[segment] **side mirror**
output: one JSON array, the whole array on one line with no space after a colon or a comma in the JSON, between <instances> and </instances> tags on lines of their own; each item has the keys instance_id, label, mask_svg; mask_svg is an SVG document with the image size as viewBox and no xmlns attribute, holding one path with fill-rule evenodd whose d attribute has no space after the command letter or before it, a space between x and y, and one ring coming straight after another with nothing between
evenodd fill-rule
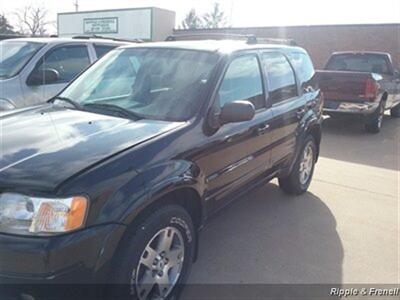
<instances>
[{"instance_id":1,"label":"side mirror","mask_svg":"<svg viewBox=\"0 0 400 300\"><path fill-rule=\"evenodd\" d=\"M394 72L394 76L397 78L400 78L400 70L395 70Z\"/></svg>"},{"instance_id":2,"label":"side mirror","mask_svg":"<svg viewBox=\"0 0 400 300\"><path fill-rule=\"evenodd\" d=\"M51 84L57 82L59 79L59 73L57 70L53 69L43 69L41 70L37 70L33 71L29 77L28 76L27 84L31 86L36 86L40 85Z\"/></svg>"},{"instance_id":3,"label":"side mirror","mask_svg":"<svg viewBox=\"0 0 400 300\"><path fill-rule=\"evenodd\" d=\"M221 125L229 123L248 121L254 118L255 112L255 107L251 102L247 101L235 101L226 103L222 108L219 118Z\"/></svg>"}]
</instances>

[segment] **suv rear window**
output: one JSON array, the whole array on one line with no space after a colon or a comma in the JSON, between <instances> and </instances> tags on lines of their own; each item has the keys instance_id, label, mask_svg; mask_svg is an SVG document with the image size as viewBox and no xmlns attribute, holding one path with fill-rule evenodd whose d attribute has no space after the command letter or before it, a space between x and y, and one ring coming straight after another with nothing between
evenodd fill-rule
<instances>
[{"instance_id":1,"label":"suv rear window","mask_svg":"<svg viewBox=\"0 0 400 300\"><path fill-rule=\"evenodd\" d=\"M295 52L290 55L292 63L295 69L299 79L301 87L302 86L303 87L308 84L314 76L315 72L312 61L311 60L309 56L303 53L297 52Z\"/></svg>"},{"instance_id":2,"label":"suv rear window","mask_svg":"<svg viewBox=\"0 0 400 300\"><path fill-rule=\"evenodd\" d=\"M345 71L366 72L371 73L386 74L390 73L387 61L385 57L381 55L377 54L363 54L344 54L336 55L332 56L327 65L325 69L328 70Z\"/></svg>"},{"instance_id":3,"label":"suv rear window","mask_svg":"<svg viewBox=\"0 0 400 300\"><path fill-rule=\"evenodd\" d=\"M295 77L293 70L291 66L286 58L283 54L279 53L262 53L263 60L267 76L268 87L269 93L269 97L272 103L277 103L297 96L297 89Z\"/></svg>"}]
</instances>

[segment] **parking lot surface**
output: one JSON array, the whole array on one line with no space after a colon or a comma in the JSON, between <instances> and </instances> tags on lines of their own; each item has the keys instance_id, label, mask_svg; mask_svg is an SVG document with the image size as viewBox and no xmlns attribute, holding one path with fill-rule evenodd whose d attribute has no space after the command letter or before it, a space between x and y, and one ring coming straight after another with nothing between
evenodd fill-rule
<instances>
[{"instance_id":1,"label":"parking lot surface","mask_svg":"<svg viewBox=\"0 0 400 300\"><path fill-rule=\"evenodd\" d=\"M324 121L321 154L309 192L304 195L296 197L287 196L278 189L277 180L254 191L244 198L240 199L211 221L201 234L198 261L194 264L189 282L195 284L317 284L321 283L334 284L351 284L355 283L372 284L385 283L392 284L400 282L399 256L399 179L400 119L394 119L386 115L381 134L372 135L365 133L362 124L357 120L341 120L328 119Z\"/></svg>"}]
</instances>

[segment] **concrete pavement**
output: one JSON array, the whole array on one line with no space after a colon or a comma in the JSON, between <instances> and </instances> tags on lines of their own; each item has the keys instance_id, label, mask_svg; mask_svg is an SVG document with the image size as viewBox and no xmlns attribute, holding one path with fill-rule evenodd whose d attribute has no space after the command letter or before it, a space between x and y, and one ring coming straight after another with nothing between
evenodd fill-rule
<instances>
[{"instance_id":1,"label":"concrete pavement","mask_svg":"<svg viewBox=\"0 0 400 300\"><path fill-rule=\"evenodd\" d=\"M399 254L399 172L400 142L400 119L393 119L386 115L381 133L376 135L365 133L361 123L356 120L325 120L321 154L309 192L304 195L296 197L288 196L281 192L275 181L253 192L229 207L209 224L202 233L200 240L200 251L198 261L194 264L189 283L231 284L244 283L276 284L315 283L347 284L358 283L400 283Z\"/></svg>"}]
</instances>

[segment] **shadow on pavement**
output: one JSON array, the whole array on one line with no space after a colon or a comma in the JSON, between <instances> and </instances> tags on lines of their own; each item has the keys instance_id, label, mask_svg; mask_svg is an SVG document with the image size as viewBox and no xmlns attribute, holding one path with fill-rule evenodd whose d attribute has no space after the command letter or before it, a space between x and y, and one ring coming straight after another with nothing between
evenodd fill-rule
<instances>
[{"instance_id":1,"label":"shadow on pavement","mask_svg":"<svg viewBox=\"0 0 400 300\"><path fill-rule=\"evenodd\" d=\"M337 232L335 218L327 206L317 197L311 193L296 197L286 195L274 184L269 184L253 192L224 210L222 214L211 221L201 234L200 239L200 249L198 261L194 264L192 274L189 280L189 284L235 284L340 284L342 280L343 247ZM204 299L213 298L212 289L204 288ZM207 290L211 292L208 296Z\"/></svg>"},{"instance_id":2,"label":"shadow on pavement","mask_svg":"<svg viewBox=\"0 0 400 300\"><path fill-rule=\"evenodd\" d=\"M349 162L394 170L399 170L399 160L395 158L400 155L399 143L400 119L392 118L386 114L383 123L381 132L377 134L373 134L365 132L362 120L357 117L343 117L326 119L323 124L323 134L321 146L321 156L333 159L345 161Z\"/></svg>"}]
</instances>

